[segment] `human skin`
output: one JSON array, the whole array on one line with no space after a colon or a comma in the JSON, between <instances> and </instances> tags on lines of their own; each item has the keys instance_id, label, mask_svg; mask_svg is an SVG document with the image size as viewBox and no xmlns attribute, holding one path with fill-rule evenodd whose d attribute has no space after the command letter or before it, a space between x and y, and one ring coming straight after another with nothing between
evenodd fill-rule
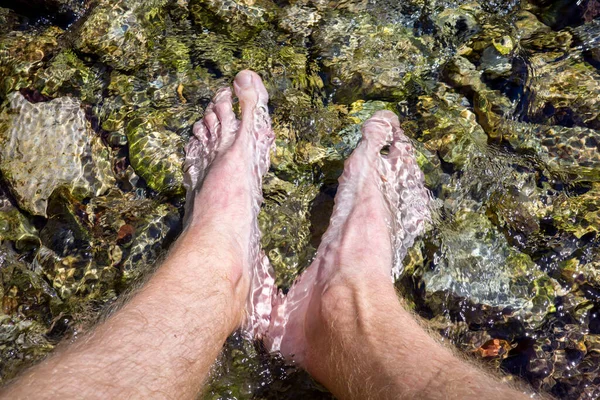
<instances>
[{"instance_id":1,"label":"human skin","mask_svg":"<svg viewBox=\"0 0 600 400\"><path fill-rule=\"evenodd\" d=\"M268 167L267 157L273 138L268 121L264 121L268 96L258 75L248 71L241 71L234 83L242 112L242 120L237 122L232 109L231 91L220 91L204 116L204 129L195 129L199 135L206 134L205 146L212 162L195 172L203 181L202 186L189 188L194 207L189 207L184 231L173 247L164 263L136 295L110 318L74 343L56 351L54 355L28 371L1 392L3 398L17 399L66 398L172 398L177 399L194 398L198 395L211 367L228 335L240 326L243 320L251 279L250 272L258 254L257 215L261 200L260 176Z\"/></svg>"},{"instance_id":2,"label":"human skin","mask_svg":"<svg viewBox=\"0 0 600 400\"><path fill-rule=\"evenodd\" d=\"M336 197L330 225L323 238L315 259L284 300L275 305L267 343L281 352L285 358L296 361L340 399L526 399L526 394L500 382L498 378L462 360L427 333L414 316L403 308L390 278L395 262L395 251L401 237L405 246L413 245L409 233L419 234L428 215L426 204L429 198L423 186L423 176L416 163L412 147L400 128L398 118L390 111L380 111L364 124L362 141L346 162ZM388 156L380 153L385 144L390 147Z\"/></svg>"},{"instance_id":3,"label":"human skin","mask_svg":"<svg viewBox=\"0 0 600 400\"><path fill-rule=\"evenodd\" d=\"M19 377L0 394L5 398L196 398L227 336L248 319L246 301L263 302L271 295L272 281L265 274L265 284L255 283L257 264L263 263L258 243L257 215L260 204L260 178L268 166L268 154L273 138L266 112L267 95L259 76L243 70L233 83L242 108L242 122L236 120L232 110L230 91L219 91L200 125L195 127L196 141L189 146L186 170L197 177L187 183L189 192L185 229L160 268L134 297L100 326ZM250 314L258 314L251 325L271 345L277 337L283 355L301 365L340 399L428 398L491 399L527 397L457 357L431 337L401 305L389 275L394 263L394 234L387 225L394 210L382 189L381 181L408 179L397 170L382 171L379 151L394 131L393 141L399 140L397 118L391 113L379 113L365 125L363 141L349 159L339 189L331 225L315 261L288 295L290 303L279 297L270 317L264 312L271 309L251 306ZM400 153L402 162L415 163L404 140L397 154L392 145L391 160ZM292 319L284 327L278 312Z\"/></svg>"}]
</instances>

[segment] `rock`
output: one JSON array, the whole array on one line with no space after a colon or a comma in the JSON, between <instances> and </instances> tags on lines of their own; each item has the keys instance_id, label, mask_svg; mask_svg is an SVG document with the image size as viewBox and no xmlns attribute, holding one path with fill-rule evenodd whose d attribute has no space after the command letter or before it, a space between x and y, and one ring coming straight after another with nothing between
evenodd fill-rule
<instances>
[{"instance_id":1,"label":"rock","mask_svg":"<svg viewBox=\"0 0 600 400\"><path fill-rule=\"evenodd\" d=\"M96 6L78 32L78 38L75 43L76 49L84 53L95 54L104 62L113 67L120 70L135 70L146 62L157 45L156 41L161 40L161 35L164 28L164 10L165 0L157 0L147 1L137 0L125 2L117 0L104 1Z\"/></svg>"},{"instance_id":2,"label":"rock","mask_svg":"<svg viewBox=\"0 0 600 400\"><path fill-rule=\"evenodd\" d=\"M346 16L336 13L326 17L312 35L313 40L326 72L330 78L328 84L336 89L336 98L347 104L362 98L395 99L400 100L406 97L411 79L418 79L432 69L429 49L423 42L404 27L392 24L384 24L366 16Z\"/></svg>"},{"instance_id":3,"label":"rock","mask_svg":"<svg viewBox=\"0 0 600 400\"><path fill-rule=\"evenodd\" d=\"M79 198L100 195L115 183L109 159L109 151L102 144L100 139L92 130L79 101L65 97L42 103L29 103L20 93L14 93L8 96L8 104L0 116L0 139L2 143L0 169L10 186L11 191L22 208L35 215L46 216L47 200L55 189L62 186L68 187Z\"/></svg>"},{"instance_id":4,"label":"rock","mask_svg":"<svg viewBox=\"0 0 600 400\"><path fill-rule=\"evenodd\" d=\"M501 127L505 134L505 138L515 149L526 154L535 154L540 160L544 162L548 169L556 174L568 176L575 181L585 180L600 181L600 158L598 154L600 143L600 131L578 127L566 128L566 127L504 122Z\"/></svg>"},{"instance_id":5,"label":"rock","mask_svg":"<svg viewBox=\"0 0 600 400\"><path fill-rule=\"evenodd\" d=\"M318 187L306 183L298 185L279 179L269 173L264 179L263 189L264 197L264 202L258 219L262 237L261 241L263 248L276 272L276 284L281 287L290 287L301 269L307 267L315 253L316 249L310 245L311 236L310 223L310 209L313 201L317 195Z\"/></svg>"},{"instance_id":6,"label":"rock","mask_svg":"<svg viewBox=\"0 0 600 400\"><path fill-rule=\"evenodd\" d=\"M267 28L270 21L274 19L278 10L276 5L270 0L191 0L189 7L194 23L202 28L210 30L214 32L225 33L230 37L236 40L247 40L258 33L262 30Z\"/></svg>"},{"instance_id":7,"label":"rock","mask_svg":"<svg viewBox=\"0 0 600 400\"><path fill-rule=\"evenodd\" d=\"M434 23L438 31L437 33L443 42L451 43L455 46L459 46L481 30L478 19L479 14L481 14L481 10L471 4L468 4L454 8L449 7L437 14L433 16Z\"/></svg>"},{"instance_id":8,"label":"rock","mask_svg":"<svg viewBox=\"0 0 600 400\"><path fill-rule=\"evenodd\" d=\"M19 18L11 9L5 8L0 7L0 35L4 35L6 33L13 31L19 23Z\"/></svg>"},{"instance_id":9,"label":"rock","mask_svg":"<svg viewBox=\"0 0 600 400\"><path fill-rule=\"evenodd\" d=\"M572 30L574 35L576 45L581 47L582 50L587 62L593 65L596 69L600 69L600 20L595 20Z\"/></svg>"},{"instance_id":10,"label":"rock","mask_svg":"<svg viewBox=\"0 0 600 400\"><path fill-rule=\"evenodd\" d=\"M467 299L472 303L485 305L500 310L509 309L529 324L536 326L540 324L546 315L554 310L553 299L559 286L539 269L526 254L520 253L508 245L503 235L496 230L485 216L470 212L465 212L454 216L450 230L442 234L442 243L437 257L439 261L434 270L424 272L423 277L430 304L436 308L438 301L447 301L449 295Z\"/></svg>"},{"instance_id":11,"label":"rock","mask_svg":"<svg viewBox=\"0 0 600 400\"><path fill-rule=\"evenodd\" d=\"M164 127L157 118L150 116L146 118L141 117L132 120L128 125L126 130L129 146L130 161L137 174L146 180L149 187L161 193L179 195L184 193L183 180L184 142L182 138Z\"/></svg>"},{"instance_id":12,"label":"rock","mask_svg":"<svg viewBox=\"0 0 600 400\"><path fill-rule=\"evenodd\" d=\"M158 266L157 262L163 254L165 254L171 244L181 232L182 225L179 211L174 207L168 204L158 204L148 210L148 213L138 220L132 227L136 234L131 236L131 243L126 254L125 253L122 266L123 274L123 283L129 283L144 276Z\"/></svg>"},{"instance_id":13,"label":"rock","mask_svg":"<svg viewBox=\"0 0 600 400\"><path fill-rule=\"evenodd\" d=\"M286 31L305 37L310 36L316 24L321 20L321 16L318 11L310 7L295 5L283 9L280 17L279 26Z\"/></svg>"},{"instance_id":14,"label":"rock","mask_svg":"<svg viewBox=\"0 0 600 400\"><path fill-rule=\"evenodd\" d=\"M579 61L571 57L557 59L558 54L540 52L533 55L529 59L536 78L530 81L527 89L531 94L528 115L531 122L537 122L568 127L577 126L600 129L600 107L598 103L600 95L600 75L597 69L587 63Z\"/></svg>"},{"instance_id":15,"label":"rock","mask_svg":"<svg viewBox=\"0 0 600 400\"><path fill-rule=\"evenodd\" d=\"M42 358L51 351L56 343L49 336L52 317L52 310L60 307L61 302L56 293L40 275L32 270L24 263L18 260L18 255L3 245L0 249L0 300L2 307L0 314L0 380L5 382L13 377L25 366Z\"/></svg>"},{"instance_id":16,"label":"rock","mask_svg":"<svg viewBox=\"0 0 600 400\"><path fill-rule=\"evenodd\" d=\"M94 104L102 100L102 92L104 88L102 69L97 67L90 68L70 50L64 50L57 54L49 63L47 67L37 72L33 81L33 86L38 89L41 94L53 98L63 96L74 96L87 103Z\"/></svg>"},{"instance_id":17,"label":"rock","mask_svg":"<svg viewBox=\"0 0 600 400\"><path fill-rule=\"evenodd\" d=\"M29 31L14 31L0 37L0 98L4 98L8 93L30 86L31 78L37 69L42 66L43 61L58 45L58 38L64 33L61 29L54 27L50 27L40 33Z\"/></svg>"},{"instance_id":18,"label":"rock","mask_svg":"<svg viewBox=\"0 0 600 400\"><path fill-rule=\"evenodd\" d=\"M38 236L37 230L31 223L17 208L5 203L0 208L0 242L9 241L14 242L17 250L21 251L34 249L40 246L40 240Z\"/></svg>"}]
</instances>

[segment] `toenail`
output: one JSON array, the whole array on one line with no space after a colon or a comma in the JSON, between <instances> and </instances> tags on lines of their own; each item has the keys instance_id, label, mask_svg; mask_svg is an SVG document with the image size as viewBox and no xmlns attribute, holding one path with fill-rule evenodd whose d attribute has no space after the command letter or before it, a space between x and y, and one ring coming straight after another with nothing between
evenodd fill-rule
<instances>
[{"instance_id":1,"label":"toenail","mask_svg":"<svg viewBox=\"0 0 600 400\"><path fill-rule=\"evenodd\" d=\"M242 71L237 75L236 79L236 83L241 87L250 87L252 83L252 73L247 71Z\"/></svg>"}]
</instances>

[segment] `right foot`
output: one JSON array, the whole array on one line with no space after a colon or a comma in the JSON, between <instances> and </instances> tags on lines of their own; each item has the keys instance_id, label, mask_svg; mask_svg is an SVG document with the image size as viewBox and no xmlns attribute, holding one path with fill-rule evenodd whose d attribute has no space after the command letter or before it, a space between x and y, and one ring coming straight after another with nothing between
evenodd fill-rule
<instances>
[{"instance_id":1,"label":"right foot","mask_svg":"<svg viewBox=\"0 0 600 400\"><path fill-rule=\"evenodd\" d=\"M396 277L401 273L402 260L429 218L429 194L423 184L423 174L416 163L411 144L400 128L397 116L390 111L380 111L364 123L362 141L345 164L344 172L341 177L330 225L322 240L313 263L294 285L286 296L275 300L271 322L265 343L271 351L278 351L287 359L306 367L318 358L323 346L315 346L315 340L323 340L325 326L342 317L338 314L341 302L355 302L367 293L374 293L371 283L380 284L393 291L391 283L392 275ZM389 154L384 155L380 152L386 145L390 145Z\"/></svg>"}]
</instances>

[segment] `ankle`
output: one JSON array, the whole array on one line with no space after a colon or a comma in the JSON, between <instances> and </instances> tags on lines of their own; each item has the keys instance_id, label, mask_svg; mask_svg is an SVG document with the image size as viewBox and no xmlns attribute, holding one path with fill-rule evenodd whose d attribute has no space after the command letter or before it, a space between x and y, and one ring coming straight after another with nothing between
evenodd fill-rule
<instances>
[{"instance_id":1,"label":"ankle","mask_svg":"<svg viewBox=\"0 0 600 400\"><path fill-rule=\"evenodd\" d=\"M371 336L384 319L388 318L390 309L401 308L392 283L391 279L382 280L378 276L377 279L350 277L339 274L324 285L318 285L315 289L311 303L318 305L309 311L305 325L307 342L309 351L307 355L306 368L311 372L311 366L323 366L326 358L333 357L335 352L345 352L349 350L347 345L351 343L361 346L368 346L371 341Z\"/></svg>"}]
</instances>

